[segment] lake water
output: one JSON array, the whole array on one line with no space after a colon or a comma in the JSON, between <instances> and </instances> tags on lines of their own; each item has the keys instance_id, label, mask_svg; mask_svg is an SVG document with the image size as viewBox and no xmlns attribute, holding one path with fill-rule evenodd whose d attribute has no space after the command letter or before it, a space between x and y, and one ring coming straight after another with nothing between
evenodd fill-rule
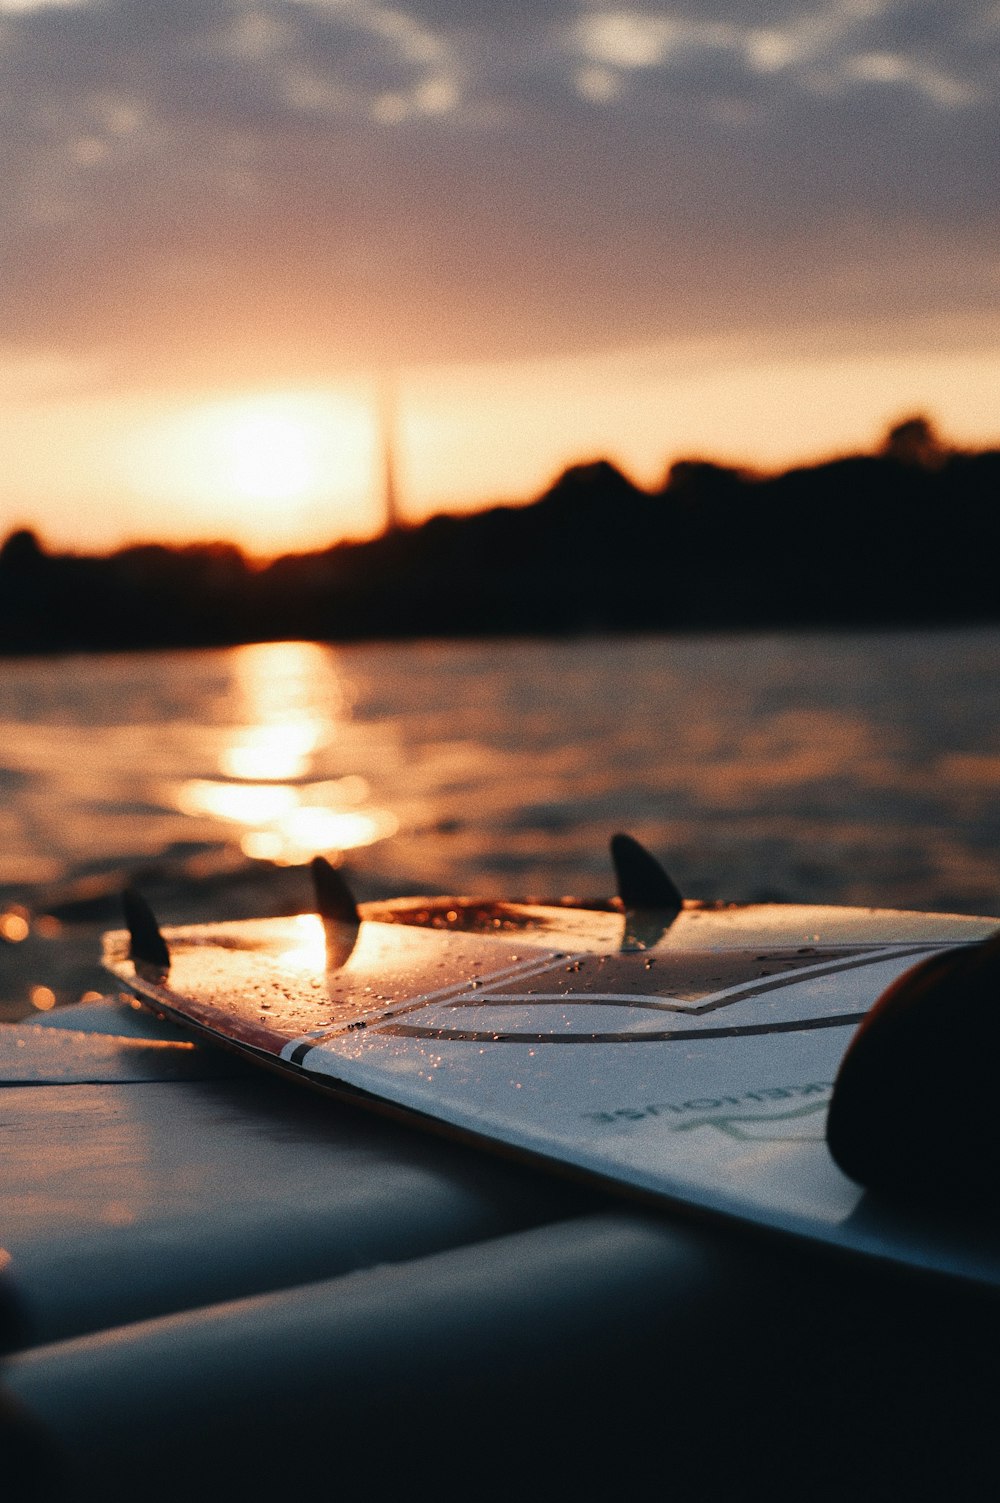
<instances>
[{"instance_id":1,"label":"lake water","mask_svg":"<svg viewBox=\"0 0 1000 1503\"><path fill-rule=\"evenodd\" d=\"M607 838L617 829L631 830L661 857L684 893L705 898L808 900L986 913L1000 913L1000 629L949 632L400 644L333 647L291 642L224 650L6 661L0 674L0 1004L7 1013L69 1000L103 985L94 960L99 928L118 923L116 892L136 878L168 921L286 911L307 900L303 863L317 850L342 859L360 897L419 891L543 896L608 894Z\"/></svg>"}]
</instances>

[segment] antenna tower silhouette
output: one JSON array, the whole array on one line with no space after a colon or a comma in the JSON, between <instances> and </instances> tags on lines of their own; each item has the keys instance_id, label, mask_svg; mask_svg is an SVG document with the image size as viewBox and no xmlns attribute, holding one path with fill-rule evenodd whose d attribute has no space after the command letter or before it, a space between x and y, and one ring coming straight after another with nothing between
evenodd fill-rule
<instances>
[{"instance_id":1,"label":"antenna tower silhouette","mask_svg":"<svg viewBox=\"0 0 1000 1503\"><path fill-rule=\"evenodd\" d=\"M382 463L384 536L397 531L402 527L400 506L396 444L398 407L395 383L387 379L383 386L381 408Z\"/></svg>"}]
</instances>

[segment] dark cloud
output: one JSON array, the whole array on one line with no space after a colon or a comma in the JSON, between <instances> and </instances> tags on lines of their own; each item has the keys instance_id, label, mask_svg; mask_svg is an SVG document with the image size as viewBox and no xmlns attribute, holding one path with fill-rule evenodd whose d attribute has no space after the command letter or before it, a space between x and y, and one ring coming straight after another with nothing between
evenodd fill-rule
<instances>
[{"instance_id":1,"label":"dark cloud","mask_svg":"<svg viewBox=\"0 0 1000 1503\"><path fill-rule=\"evenodd\" d=\"M973 308L993 300L999 23L968 0L816 0L748 7L739 0L614 4L496 0L143 1L5 7L0 0L0 344L103 350L169 371L279 360L302 369L344 362L546 352L737 326Z\"/></svg>"}]
</instances>

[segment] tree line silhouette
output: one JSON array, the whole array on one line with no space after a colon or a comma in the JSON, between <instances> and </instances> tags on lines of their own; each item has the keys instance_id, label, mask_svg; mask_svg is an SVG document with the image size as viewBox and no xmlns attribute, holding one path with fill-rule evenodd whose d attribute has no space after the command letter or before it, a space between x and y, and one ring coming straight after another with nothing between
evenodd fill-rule
<instances>
[{"instance_id":1,"label":"tree line silhouette","mask_svg":"<svg viewBox=\"0 0 1000 1503\"><path fill-rule=\"evenodd\" d=\"M942 445L928 419L915 416L893 427L877 454L842 457L766 477L700 459L675 462L659 490L641 490L607 460L572 466L531 505L496 507L466 516L437 515L417 526L393 528L380 537L253 564L232 544L130 546L102 556L48 552L30 529L15 530L0 549L0 652L210 645L289 638L336 640L501 634L850 626L995 621L1000 615L997 568L1000 539L1000 451L961 452Z\"/></svg>"}]
</instances>

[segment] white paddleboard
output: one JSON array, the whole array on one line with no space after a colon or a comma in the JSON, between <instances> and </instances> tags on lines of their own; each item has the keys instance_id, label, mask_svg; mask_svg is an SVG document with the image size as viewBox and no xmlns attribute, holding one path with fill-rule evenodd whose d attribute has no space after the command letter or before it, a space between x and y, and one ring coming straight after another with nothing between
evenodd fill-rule
<instances>
[{"instance_id":1,"label":"white paddleboard","mask_svg":"<svg viewBox=\"0 0 1000 1503\"><path fill-rule=\"evenodd\" d=\"M411 899L360 907L360 927L343 942L315 916L166 929L171 964L165 977L131 960L128 933L107 935L105 961L114 974L160 1014L319 1087L366 1101L526 1158L560 1167L636 1195L883 1259L994 1284L1000 1283L1000 1236L943 1219L893 1211L843 1176L829 1155L824 1136L826 1109L839 1064L858 1023L893 980L930 954L988 937L997 920L880 910L779 905L685 905L672 925L646 948L622 949L623 917L613 910Z\"/></svg>"}]
</instances>

